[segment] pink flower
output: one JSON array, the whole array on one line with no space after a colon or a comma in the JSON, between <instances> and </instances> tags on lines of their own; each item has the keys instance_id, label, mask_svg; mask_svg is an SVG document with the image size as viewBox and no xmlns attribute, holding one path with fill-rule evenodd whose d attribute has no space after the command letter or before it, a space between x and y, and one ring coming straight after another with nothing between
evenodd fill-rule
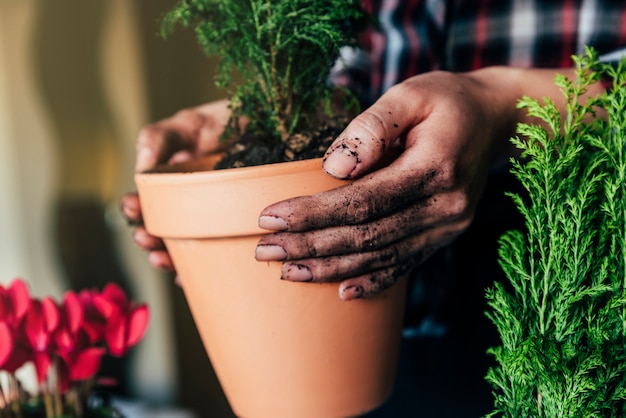
<instances>
[{"instance_id":1,"label":"pink flower","mask_svg":"<svg viewBox=\"0 0 626 418\"><path fill-rule=\"evenodd\" d=\"M104 336L111 354L118 357L124 355L129 349L140 341L144 335L149 321L149 312L148 308L145 304L135 305L134 302L128 300L124 292L116 285L112 283L104 287L101 294L93 296L94 305L106 321Z\"/></svg>"},{"instance_id":2,"label":"pink flower","mask_svg":"<svg viewBox=\"0 0 626 418\"><path fill-rule=\"evenodd\" d=\"M32 358L25 335L21 326L24 318L29 309L31 302L29 291L24 281L20 279L14 279L8 289L0 285L0 368L8 371L12 373Z\"/></svg>"},{"instance_id":3,"label":"pink flower","mask_svg":"<svg viewBox=\"0 0 626 418\"><path fill-rule=\"evenodd\" d=\"M108 353L120 357L141 340L147 328L149 313L147 306L129 301L123 291L115 284L106 285L101 293L94 290L85 290L78 293L67 291L60 306L51 296L40 300L31 297L24 281L16 278L8 288L0 286L0 369L13 373L26 362L32 361L36 369L38 381L42 383L46 380L52 364L56 364L60 393L65 393L70 387L72 382L81 382L95 377L100 368L102 356Z\"/></svg>"}]
</instances>

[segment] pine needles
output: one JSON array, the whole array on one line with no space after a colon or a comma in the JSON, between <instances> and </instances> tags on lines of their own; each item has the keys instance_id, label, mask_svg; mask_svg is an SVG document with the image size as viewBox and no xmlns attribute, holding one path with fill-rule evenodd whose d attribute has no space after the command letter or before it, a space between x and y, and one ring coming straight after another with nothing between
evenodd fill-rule
<instances>
[{"instance_id":1,"label":"pine needles","mask_svg":"<svg viewBox=\"0 0 626 418\"><path fill-rule=\"evenodd\" d=\"M341 47L355 44L357 32L364 27L366 16L358 0L233 0L229 1L209 0L181 0L163 18L162 33L167 34L179 23L185 27L195 26L198 41L206 53L219 55L222 59L217 78L218 86L231 88L234 77L241 81L230 97L233 114L230 127L237 129L239 117L246 116L252 124L247 128L265 133L267 137L284 141L296 131L308 128L315 123L321 109L329 110L332 89L327 82L329 71L337 58Z\"/></svg>"},{"instance_id":2,"label":"pine needles","mask_svg":"<svg viewBox=\"0 0 626 418\"><path fill-rule=\"evenodd\" d=\"M568 101L567 116L563 121L554 103L546 99L541 103L525 97L518 105L545 122L545 127L523 124L518 127L519 137L512 140L523 152L521 161L513 161L512 171L528 192L527 196L511 195L525 219L526 231L510 231L501 238L499 253L500 263L509 281L507 285L498 283L486 293L490 309L487 314L497 328L503 344L490 350L498 363L485 377L493 386L495 408L491 416L516 417L626 417L626 72L626 63L613 67L599 63L596 51L589 48L584 56L575 57L578 70L575 81L559 76L555 79ZM613 79L612 89L606 93L583 102L580 97L601 75Z\"/></svg>"}]
</instances>

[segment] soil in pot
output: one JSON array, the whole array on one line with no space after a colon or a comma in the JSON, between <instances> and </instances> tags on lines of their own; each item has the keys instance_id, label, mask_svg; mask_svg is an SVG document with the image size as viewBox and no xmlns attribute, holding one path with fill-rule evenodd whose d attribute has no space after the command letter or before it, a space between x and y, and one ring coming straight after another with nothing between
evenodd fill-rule
<instances>
[{"instance_id":1,"label":"soil in pot","mask_svg":"<svg viewBox=\"0 0 626 418\"><path fill-rule=\"evenodd\" d=\"M321 157L339 134L349 122L349 118L343 115L321 118L317 129L310 131L304 131L293 135L284 142L272 138L268 139L257 133L246 131L241 136L216 165L214 169L234 168L282 162L296 161Z\"/></svg>"}]
</instances>

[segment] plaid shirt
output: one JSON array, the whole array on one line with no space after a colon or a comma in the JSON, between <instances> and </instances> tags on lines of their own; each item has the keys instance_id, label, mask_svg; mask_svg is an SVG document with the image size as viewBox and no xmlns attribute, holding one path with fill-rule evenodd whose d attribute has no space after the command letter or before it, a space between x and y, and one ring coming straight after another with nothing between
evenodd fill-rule
<instances>
[{"instance_id":1,"label":"plaid shirt","mask_svg":"<svg viewBox=\"0 0 626 418\"><path fill-rule=\"evenodd\" d=\"M354 89L367 105L371 103L391 86L413 75L431 70L466 71L494 65L504 65L524 67L562 68L572 66L571 55L582 53L586 45L595 47L602 55L626 46L626 0L388 0L364 0L364 7L376 17L380 28L366 33L362 43L365 54L347 54L347 72L335 71L333 80Z\"/></svg>"}]
</instances>

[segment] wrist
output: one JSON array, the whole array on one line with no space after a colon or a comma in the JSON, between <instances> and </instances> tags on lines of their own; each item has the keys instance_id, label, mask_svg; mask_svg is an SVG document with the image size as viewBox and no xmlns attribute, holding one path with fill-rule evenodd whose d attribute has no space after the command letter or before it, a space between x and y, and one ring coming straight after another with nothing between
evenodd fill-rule
<instances>
[{"instance_id":1,"label":"wrist","mask_svg":"<svg viewBox=\"0 0 626 418\"><path fill-rule=\"evenodd\" d=\"M515 146L511 143L510 138L516 134L517 123L524 121L524 111L517 108L517 102L525 94L522 83L525 78L525 69L511 67L496 66L484 68L463 74L474 83L480 101L486 115L486 119L489 123L489 128L485 132L491 136L492 145L492 162L495 167L507 162L511 156L516 156L518 152Z\"/></svg>"},{"instance_id":2,"label":"wrist","mask_svg":"<svg viewBox=\"0 0 626 418\"><path fill-rule=\"evenodd\" d=\"M518 155L519 151L510 144L509 137L516 135L517 123L543 124L544 122L535 117L529 116L526 110L517 108L517 102L524 96L541 101L549 98L557 107L563 117L566 113L566 99L560 88L554 84L555 76L559 73L565 75L569 80L574 80L576 76L576 70L572 68L548 69L495 66L464 73L476 82L484 95L483 99L487 109L490 113L489 117L498 122L499 126L495 132L501 138L505 139L506 144L501 144L497 151L496 162L505 162L511 156ZM604 90L603 83L599 82L589 87L585 95L589 97L599 94Z\"/></svg>"}]
</instances>

